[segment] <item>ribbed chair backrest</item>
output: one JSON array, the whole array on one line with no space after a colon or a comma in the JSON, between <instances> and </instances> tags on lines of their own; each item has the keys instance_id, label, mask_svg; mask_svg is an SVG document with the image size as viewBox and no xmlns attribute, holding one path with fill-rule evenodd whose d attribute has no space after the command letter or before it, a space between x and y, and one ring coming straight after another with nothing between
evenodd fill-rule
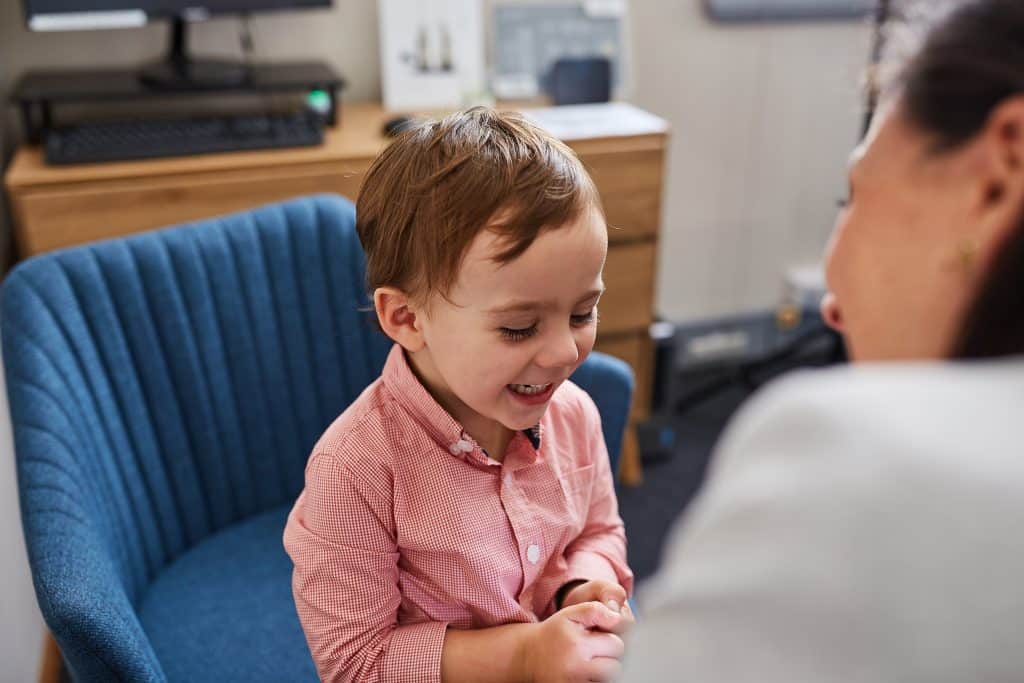
<instances>
[{"instance_id":1,"label":"ribbed chair backrest","mask_svg":"<svg viewBox=\"0 0 1024 683\"><path fill-rule=\"evenodd\" d=\"M83 630L98 639L123 638L122 656L139 660L108 664L111 671L138 671L140 679L153 679L152 654L141 630L124 626L135 619L133 607L152 578L177 556L219 529L260 512L291 502L302 488L305 460L321 431L380 373L390 342L372 327L365 311L364 257L355 230L354 207L339 196L316 196L276 204L240 214L43 255L20 264L7 278L2 291L3 352L16 446L24 526L37 592L44 612L62 647L87 649L88 643L61 642L62 628L84 628L71 622L94 610ZM103 577L113 573L120 579L112 584Z\"/></svg>"}]
</instances>

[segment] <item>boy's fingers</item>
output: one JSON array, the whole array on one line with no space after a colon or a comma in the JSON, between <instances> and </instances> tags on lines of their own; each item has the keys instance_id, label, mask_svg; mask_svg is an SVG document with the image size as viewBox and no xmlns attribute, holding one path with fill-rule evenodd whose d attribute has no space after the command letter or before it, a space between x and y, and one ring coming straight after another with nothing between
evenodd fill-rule
<instances>
[{"instance_id":1,"label":"boy's fingers","mask_svg":"<svg viewBox=\"0 0 1024 683\"><path fill-rule=\"evenodd\" d=\"M620 635L628 633L635 624L635 620L629 617L622 615L616 625L609 629L607 629L609 633Z\"/></svg>"},{"instance_id":2,"label":"boy's fingers","mask_svg":"<svg viewBox=\"0 0 1024 683\"><path fill-rule=\"evenodd\" d=\"M605 657L599 657L592 660L589 665L588 678L589 682L606 683L618 680L621 675L621 664L618 659Z\"/></svg>"},{"instance_id":3,"label":"boy's fingers","mask_svg":"<svg viewBox=\"0 0 1024 683\"><path fill-rule=\"evenodd\" d=\"M601 588L599 600L607 606L613 611L618 612L623 604L626 602L627 596L624 588L618 585L609 584Z\"/></svg>"},{"instance_id":4,"label":"boy's fingers","mask_svg":"<svg viewBox=\"0 0 1024 683\"><path fill-rule=\"evenodd\" d=\"M618 659L623 656L625 648L623 640L617 635L610 633L593 631L586 635L585 651L587 658L613 658Z\"/></svg>"},{"instance_id":5,"label":"boy's fingers","mask_svg":"<svg viewBox=\"0 0 1024 683\"><path fill-rule=\"evenodd\" d=\"M563 605L576 604L582 601L586 601L585 591L580 591L580 587L586 586L588 582L580 580L572 582L568 587L563 587L564 595Z\"/></svg>"},{"instance_id":6,"label":"boy's fingers","mask_svg":"<svg viewBox=\"0 0 1024 683\"><path fill-rule=\"evenodd\" d=\"M585 602L565 609L566 615L569 619L588 629L598 629L604 631L611 631L617 628L622 618L618 611L613 611L603 604L598 602Z\"/></svg>"}]
</instances>

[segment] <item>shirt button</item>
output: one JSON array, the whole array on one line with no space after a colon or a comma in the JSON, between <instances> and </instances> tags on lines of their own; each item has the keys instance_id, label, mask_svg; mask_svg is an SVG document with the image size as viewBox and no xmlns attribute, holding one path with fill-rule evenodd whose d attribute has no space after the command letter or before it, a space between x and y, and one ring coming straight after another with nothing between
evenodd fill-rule
<instances>
[{"instance_id":1,"label":"shirt button","mask_svg":"<svg viewBox=\"0 0 1024 683\"><path fill-rule=\"evenodd\" d=\"M461 439L449 445L449 451L454 455L458 455L461 453L470 453L475 450L473 443L465 439Z\"/></svg>"},{"instance_id":2,"label":"shirt button","mask_svg":"<svg viewBox=\"0 0 1024 683\"><path fill-rule=\"evenodd\" d=\"M539 561L540 557L540 547L536 544L531 544L527 550L527 559L531 564L535 564Z\"/></svg>"},{"instance_id":3,"label":"shirt button","mask_svg":"<svg viewBox=\"0 0 1024 683\"><path fill-rule=\"evenodd\" d=\"M504 483L506 487L508 487L512 485L513 481L513 477L511 473L506 473L503 478Z\"/></svg>"}]
</instances>

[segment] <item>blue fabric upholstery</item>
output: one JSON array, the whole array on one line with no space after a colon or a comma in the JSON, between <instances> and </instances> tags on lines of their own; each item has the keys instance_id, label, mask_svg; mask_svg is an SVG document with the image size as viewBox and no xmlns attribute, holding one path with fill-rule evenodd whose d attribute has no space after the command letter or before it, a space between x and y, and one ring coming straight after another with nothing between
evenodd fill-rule
<instances>
[{"instance_id":1,"label":"blue fabric upholstery","mask_svg":"<svg viewBox=\"0 0 1024 683\"><path fill-rule=\"evenodd\" d=\"M598 352L592 352L576 371L571 379L589 394L594 401L601 416L603 434L611 462L612 471L616 473L623 438L630 410L634 384L634 376L628 364L617 358Z\"/></svg>"},{"instance_id":2,"label":"blue fabric upholstery","mask_svg":"<svg viewBox=\"0 0 1024 683\"><path fill-rule=\"evenodd\" d=\"M280 544L285 514L302 486L305 459L319 434L379 373L391 343L367 321L363 255L355 232L353 205L337 196L317 196L285 202L231 216L47 254L19 264L3 284L0 326L16 449L23 524L38 601L75 681L247 681L316 680L289 592L291 565ZM611 457L617 457L632 387L630 371L623 363L594 353L575 377L599 404Z\"/></svg>"},{"instance_id":3,"label":"blue fabric upholstery","mask_svg":"<svg viewBox=\"0 0 1024 683\"><path fill-rule=\"evenodd\" d=\"M317 674L294 608L290 582L292 564L279 543L290 506L278 508L230 527L206 539L165 570L152 584L139 606L139 617L169 681L318 681Z\"/></svg>"}]
</instances>

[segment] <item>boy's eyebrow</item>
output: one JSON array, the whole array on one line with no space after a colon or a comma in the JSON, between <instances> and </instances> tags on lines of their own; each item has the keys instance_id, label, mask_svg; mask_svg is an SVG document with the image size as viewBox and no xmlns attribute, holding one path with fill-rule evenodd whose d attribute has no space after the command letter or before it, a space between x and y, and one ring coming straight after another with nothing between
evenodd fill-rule
<instances>
[{"instance_id":1,"label":"boy's eyebrow","mask_svg":"<svg viewBox=\"0 0 1024 683\"><path fill-rule=\"evenodd\" d=\"M550 301L545 302L525 301L514 301L485 311L490 314L499 314L539 310L554 308L556 304ZM594 289L585 294L579 301L580 303L599 296L605 292L603 287L598 289Z\"/></svg>"}]
</instances>

